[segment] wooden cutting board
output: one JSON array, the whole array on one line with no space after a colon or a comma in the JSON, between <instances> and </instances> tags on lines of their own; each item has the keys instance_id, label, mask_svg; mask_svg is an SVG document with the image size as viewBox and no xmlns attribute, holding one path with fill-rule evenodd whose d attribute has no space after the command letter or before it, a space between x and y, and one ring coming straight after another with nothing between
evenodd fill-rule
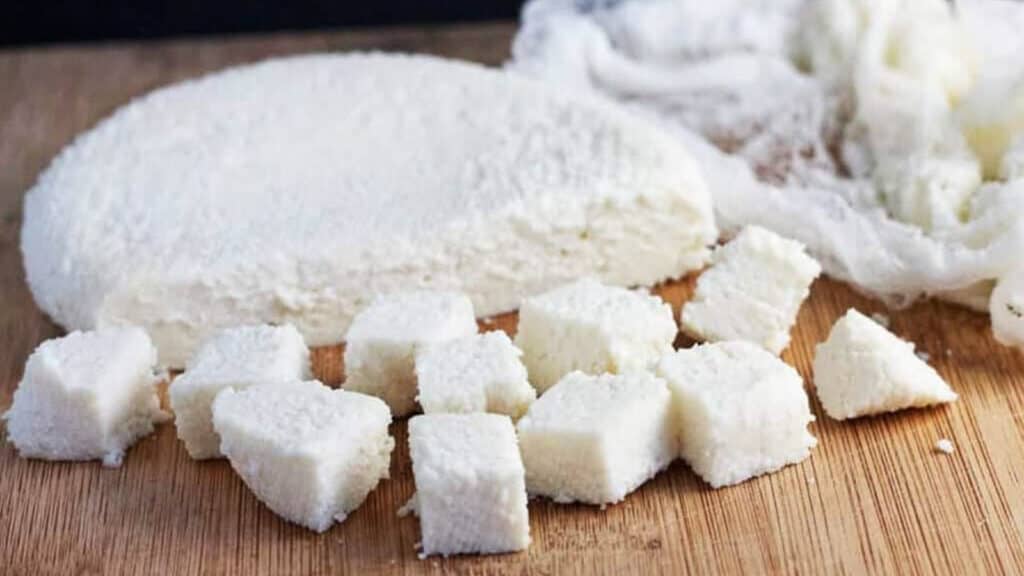
<instances>
[{"instance_id":1,"label":"wooden cutting board","mask_svg":"<svg viewBox=\"0 0 1024 576\"><path fill-rule=\"evenodd\" d=\"M712 491L679 462L620 504L604 510L534 501L530 506L533 544L527 553L483 558L417 559L418 524L414 518L397 518L396 511L413 492L404 423L393 426L397 444L390 476L345 523L320 536L281 521L256 501L224 461L199 463L189 460L169 424L131 449L121 469L105 469L96 463L63 464L20 460L6 443L0 449L0 574L177 573L250 574L315 573L625 573L1023 573L1024 562L1024 354L998 346L990 336L987 318L949 305L925 303L891 315L893 331L916 342L962 397L952 406L842 423L827 419L813 400L818 420L811 428L821 443L806 462L732 488ZM407 29L0 51L0 409L9 405L27 355L41 340L61 334L34 306L24 282L18 244L21 197L45 164L71 138L132 97L163 84L233 64L296 52L362 49L422 51L498 64L506 58L513 24L449 28ZM832 322L851 305L870 313L883 307L834 282L821 280L804 307L786 358L808 379L814 345L825 337ZM342 379L341 350L336 347L315 352L316 374L334 385ZM678 309L693 284L691 278L658 289ZM938 438L952 439L957 452L944 456L933 448ZM514 315L482 327L514 330Z\"/></svg>"}]
</instances>

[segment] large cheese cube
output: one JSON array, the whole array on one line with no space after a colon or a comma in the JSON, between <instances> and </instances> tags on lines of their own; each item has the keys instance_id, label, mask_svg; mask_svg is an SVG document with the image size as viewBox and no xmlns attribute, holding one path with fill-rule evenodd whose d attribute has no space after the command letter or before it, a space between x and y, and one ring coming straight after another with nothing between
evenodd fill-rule
<instances>
[{"instance_id":1,"label":"large cheese cube","mask_svg":"<svg viewBox=\"0 0 1024 576\"><path fill-rule=\"evenodd\" d=\"M516 343L522 350L530 381L542 393L568 373L577 370L590 374L615 373L644 369L670 349L678 331L669 305L657 297L644 292L603 285L595 280L584 279L524 301L520 310Z\"/></svg>"},{"instance_id":2,"label":"large cheese cube","mask_svg":"<svg viewBox=\"0 0 1024 576\"><path fill-rule=\"evenodd\" d=\"M958 397L936 371L915 354L913 344L900 339L876 322L851 308L833 327L826 342L817 346L814 362L814 379L819 399L828 416L839 420L954 401Z\"/></svg>"},{"instance_id":3,"label":"large cheese cube","mask_svg":"<svg viewBox=\"0 0 1024 576\"><path fill-rule=\"evenodd\" d=\"M673 396L674 410L680 438L680 455L698 475L715 488L735 484L804 460L818 441L806 429L813 420L802 379L794 369L754 344L742 340L703 345L666 355L659 363L657 371L668 383Z\"/></svg>"},{"instance_id":4,"label":"large cheese cube","mask_svg":"<svg viewBox=\"0 0 1024 576\"><path fill-rule=\"evenodd\" d=\"M221 439L221 450L243 481L263 503L282 518L322 533L336 521L340 522L361 504L380 479L388 477L390 458L394 443L387 430L392 418L387 407L379 398L328 388L316 380L285 385L263 384L240 390L228 388L219 393L213 404L213 423Z\"/></svg>"},{"instance_id":5,"label":"large cheese cube","mask_svg":"<svg viewBox=\"0 0 1024 576\"><path fill-rule=\"evenodd\" d=\"M523 414L536 397L536 393L528 381L526 369L520 359L522 354L503 331L492 331L428 347L418 353L416 359L416 374L419 392L417 399L425 413L459 413L488 412L504 414L516 419Z\"/></svg>"},{"instance_id":6,"label":"large cheese cube","mask_svg":"<svg viewBox=\"0 0 1024 576\"><path fill-rule=\"evenodd\" d=\"M28 359L22 379L14 395L13 405L6 414L8 439L23 457L57 460L84 460L101 459L106 466L119 466L128 447L154 430L154 424L168 418L161 410L153 370L157 360L156 351L145 332L137 328L111 328L90 332L73 332L64 337L43 342Z\"/></svg>"},{"instance_id":7,"label":"large cheese cube","mask_svg":"<svg viewBox=\"0 0 1024 576\"><path fill-rule=\"evenodd\" d=\"M431 414L414 417L409 422L409 445L416 488L416 506L421 525L423 554L497 553L524 550L530 543L529 526L523 464L518 449L514 427L507 415L481 414Z\"/></svg>"},{"instance_id":8,"label":"large cheese cube","mask_svg":"<svg viewBox=\"0 0 1024 576\"><path fill-rule=\"evenodd\" d=\"M752 226L744 229L737 237L714 253L711 267L700 275L692 300L684 305L680 320L683 331L702 341L746 340L757 344L775 354L781 353L789 344L790 332L802 304L809 294L809 287L821 271L820 265L806 254L802 244L779 236L763 228Z\"/></svg>"},{"instance_id":9,"label":"large cheese cube","mask_svg":"<svg viewBox=\"0 0 1024 576\"><path fill-rule=\"evenodd\" d=\"M217 394L225 388L243 389L260 383L274 383L281 384L304 380L310 377L309 351L300 333L291 325L275 327L264 325L239 327L226 330L204 342L188 364L186 372L174 380L169 388L170 404L175 413L175 421L178 437L183 441L190 456L195 459L220 458L220 439L213 427L211 405Z\"/></svg>"},{"instance_id":10,"label":"large cheese cube","mask_svg":"<svg viewBox=\"0 0 1024 576\"><path fill-rule=\"evenodd\" d=\"M463 293L418 291L391 294L378 297L368 308L356 315L347 333L344 358L346 377L343 388L380 397L387 403L395 417L407 415L416 409L417 386L415 372L415 355L420 348L476 334L477 328L471 301Z\"/></svg>"},{"instance_id":11,"label":"large cheese cube","mask_svg":"<svg viewBox=\"0 0 1024 576\"><path fill-rule=\"evenodd\" d=\"M621 501L628 494L669 465L676 455L677 447L671 412L670 394L663 380L645 372L634 372L622 375L607 374L595 376L574 372L566 376L537 400L518 423L520 446L526 470L527 489L532 494L550 497L557 502L581 502L601 505Z\"/></svg>"}]
</instances>

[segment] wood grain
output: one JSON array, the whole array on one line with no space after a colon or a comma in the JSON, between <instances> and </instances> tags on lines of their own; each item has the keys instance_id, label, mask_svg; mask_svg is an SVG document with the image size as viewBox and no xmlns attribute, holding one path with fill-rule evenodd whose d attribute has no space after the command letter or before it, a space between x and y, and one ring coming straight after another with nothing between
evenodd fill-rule
<instances>
[{"instance_id":1,"label":"wood grain","mask_svg":"<svg viewBox=\"0 0 1024 576\"><path fill-rule=\"evenodd\" d=\"M811 427L821 443L807 462L735 487L712 491L679 462L622 503L604 510L534 501L530 507L534 543L527 553L485 558L417 559L413 546L419 539L417 520L395 516L413 490L403 422L393 426L398 446L391 475L344 524L321 536L284 523L258 503L224 462L192 463L167 424L130 451L122 468L110 471L97 464L59 464L20 460L7 444L0 448L0 572L8 574L185 574L490 573L583 574L606 573L1024 573L1024 355L993 343L986 318L948 305L927 302L891 316L894 331L918 343L962 396L955 405L845 423L828 420L814 402L818 421ZM506 57L513 26L501 24L469 27L289 35L0 52L0 354L0 406L8 406L27 355L38 342L61 332L36 309L26 289L17 245L21 197L50 158L76 134L134 96L165 83L228 65L286 53L374 48L425 51L498 64ZM832 322L851 305L870 313L882 307L835 282L821 280L801 314L793 345L784 357L809 378L813 346L824 338ZM343 372L339 348L316 351L317 373L328 382L339 383ZM687 297L692 282L685 280L658 289L676 308ZM958 450L948 457L933 450L936 439L952 438ZM514 330L514 316L484 327Z\"/></svg>"}]
</instances>

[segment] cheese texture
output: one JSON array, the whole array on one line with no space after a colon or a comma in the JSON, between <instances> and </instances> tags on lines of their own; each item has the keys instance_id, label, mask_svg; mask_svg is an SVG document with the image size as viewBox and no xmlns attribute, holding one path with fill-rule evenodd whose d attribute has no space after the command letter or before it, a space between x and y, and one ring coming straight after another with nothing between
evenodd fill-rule
<instances>
[{"instance_id":1,"label":"cheese texture","mask_svg":"<svg viewBox=\"0 0 1024 576\"><path fill-rule=\"evenodd\" d=\"M409 422L409 447L416 489L415 503L422 533L422 556L479 553L487 554L525 550L531 542L523 464L518 448L515 430L508 416L492 414L430 414L413 417Z\"/></svg>"},{"instance_id":2,"label":"cheese texture","mask_svg":"<svg viewBox=\"0 0 1024 576\"><path fill-rule=\"evenodd\" d=\"M5 415L8 439L23 457L51 460L84 460L101 459L106 466L120 466L126 449L140 438L153 432L154 424L166 420L167 414L161 411L153 369L156 363L156 351L145 332L137 328L118 328L91 332L76 332L42 343L29 358L10 409Z\"/></svg>"},{"instance_id":3,"label":"cheese texture","mask_svg":"<svg viewBox=\"0 0 1024 576\"><path fill-rule=\"evenodd\" d=\"M821 270L817 262L806 254L802 244L779 236L763 228L754 226L746 228L734 239L714 253L712 266L699 277L694 297L682 307L680 322L682 329L693 337L706 341L743 340L755 343L778 355L789 345L791 330L803 301L807 298L810 286Z\"/></svg>"},{"instance_id":4,"label":"cheese texture","mask_svg":"<svg viewBox=\"0 0 1024 576\"><path fill-rule=\"evenodd\" d=\"M521 452L526 469L527 490L534 495L546 496L559 503L578 502L602 505L618 502L669 465L676 455L677 443L669 392L663 380L643 371L620 375L604 374L597 376L574 372L565 377L533 403L527 413L517 424Z\"/></svg>"},{"instance_id":5,"label":"cheese texture","mask_svg":"<svg viewBox=\"0 0 1024 576\"><path fill-rule=\"evenodd\" d=\"M526 369L520 358L522 353L503 331L493 331L427 347L417 353L415 365L418 394L417 399L424 413L457 413L490 412L519 418L536 398L536 392L528 381Z\"/></svg>"},{"instance_id":6,"label":"cheese texture","mask_svg":"<svg viewBox=\"0 0 1024 576\"><path fill-rule=\"evenodd\" d=\"M203 343L188 364L186 372L174 379L167 391L175 417L176 434L183 441L190 456L195 459L220 458L220 439L213 427L211 406L218 393L225 388L242 389L261 383L284 384L307 379L311 376L309 351L298 331L290 325L277 327L263 325L232 328L219 333Z\"/></svg>"},{"instance_id":7,"label":"cheese texture","mask_svg":"<svg viewBox=\"0 0 1024 576\"><path fill-rule=\"evenodd\" d=\"M65 328L84 329L131 323L144 327L157 345L163 365L181 368L202 339L226 327L267 322L294 324L312 347L340 342L354 314L377 294L417 288L465 291L483 316L514 309L522 298L589 274L618 285L649 285L702 266L717 235L708 193L697 166L678 143L649 124L596 99L570 94L500 70L424 56L352 54L302 56L240 67L161 89L126 105L66 148L41 176L26 198L21 243L29 285L39 306Z\"/></svg>"},{"instance_id":8,"label":"cheese texture","mask_svg":"<svg viewBox=\"0 0 1024 576\"><path fill-rule=\"evenodd\" d=\"M577 370L590 374L613 373L644 369L669 350L678 332L670 306L659 298L645 292L604 285L594 279L584 279L525 300L520 308L516 343L522 350L531 383L542 393L568 373Z\"/></svg>"},{"instance_id":9,"label":"cheese texture","mask_svg":"<svg viewBox=\"0 0 1024 576\"><path fill-rule=\"evenodd\" d=\"M914 353L914 345L899 338L855 309L850 309L833 327L826 342L818 345L813 364L815 387L823 408L830 417L840 420L916 407L952 402L958 397L935 370Z\"/></svg>"},{"instance_id":10,"label":"cheese texture","mask_svg":"<svg viewBox=\"0 0 1024 576\"><path fill-rule=\"evenodd\" d=\"M668 354L659 363L656 372L667 381L673 396L674 414L680 439L680 454L693 470L714 488L735 484L804 460L818 443L806 428L814 420L801 377L793 368L752 343L741 341L733 341L702 345Z\"/></svg>"},{"instance_id":11,"label":"cheese texture","mask_svg":"<svg viewBox=\"0 0 1024 576\"><path fill-rule=\"evenodd\" d=\"M346 389L380 397L387 403L395 417L404 416L416 410L417 383L415 369L416 354L422 348L474 335L477 331L472 303L463 293L418 291L393 293L376 298L368 307L357 314L346 335L347 343L344 354L346 378L342 386Z\"/></svg>"},{"instance_id":12,"label":"cheese texture","mask_svg":"<svg viewBox=\"0 0 1024 576\"><path fill-rule=\"evenodd\" d=\"M318 532L326 531L335 521L341 522L360 505L382 478L387 478L394 441L387 432L391 417L386 405L375 397L329 388L316 380L283 384L263 384L240 390L228 388L220 392L213 403L213 424L221 439L221 449L235 471L259 499L282 518Z\"/></svg>"}]
</instances>

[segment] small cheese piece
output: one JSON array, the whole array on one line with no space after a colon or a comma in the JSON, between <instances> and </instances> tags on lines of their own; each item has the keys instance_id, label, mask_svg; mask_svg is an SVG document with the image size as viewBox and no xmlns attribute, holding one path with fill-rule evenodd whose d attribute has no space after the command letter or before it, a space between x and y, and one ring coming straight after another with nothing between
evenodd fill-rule
<instances>
[{"instance_id":1,"label":"small cheese piece","mask_svg":"<svg viewBox=\"0 0 1024 576\"><path fill-rule=\"evenodd\" d=\"M422 531L422 555L511 552L525 549L530 543L529 526L523 464L518 450L515 429L507 415L479 414L431 414L414 417L408 422L409 446L416 488L416 507Z\"/></svg>"},{"instance_id":2,"label":"small cheese piece","mask_svg":"<svg viewBox=\"0 0 1024 576\"><path fill-rule=\"evenodd\" d=\"M523 352L531 383L542 393L568 373L577 370L590 374L613 373L645 369L665 352L669 351L678 331L669 305L658 297L642 292L604 285L592 279L584 279L524 301L520 310L516 342Z\"/></svg>"},{"instance_id":3,"label":"small cheese piece","mask_svg":"<svg viewBox=\"0 0 1024 576\"><path fill-rule=\"evenodd\" d=\"M573 371L535 401L517 426L526 473L527 489L532 494L546 496L563 503L576 501L602 505L617 502L668 466L675 457L677 445L672 418L670 394L663 380L643 371L620 375L606 374L595 376Z\"/></svg>"},{"instance_id":4,"label":"small cheese piece","mask_svg":"<svg viewBox=\"0 0 1024 576\"><path fill-rule=\"evenodd\" d=\"M914 345L899 338L874 321L854 309L850 309L833 327L827 341L817 346L814 362L814 379L820 401L827 414L838 420L954 401L958 397L936 371L914 353Z\"/></svg>"},{"instance_id":5,"label":"small cheese piece","mask_svg":"<svg viewBox=\"0 0 1024 576\"><path fill-rule=\"evenodd\" d=\"M23 457L51 460L84 460L101 459L106 466L120 466L126 449L140 438L153 432L155 424L168 417L160 408L153 369L157 361L156 351L146 333L138 328L110 328L92 332L73 332L64 337L43 342L28 359L23 377L14 395L13 405L3 418L7 421L8 439Z\"/></svg>"},{"instance_id":6,"label":"small cheese piece","mask_svg":"<svg viewBox=\"0 0 1024 576\"><path fill-rule=\"evenodd\" d=\"M789 344L791 330L803 301L808 297L810 285L821 272L820 265L805 253L803 245L756 226L751 226L744 229L737 237L714 253L711 267L700 276L693 299L684 305L681 314L681 328L695 338L706 341L743 340L755 343L775 354L780 354Z\"/></svg>"},{"instance_id":7,"label":"small cheese piece","mask_svg":"<svg viewBox=\"0 0 1024 576\"><path fill-rule=\"evenodd\" d=\"M416 359L416 375L419 393L417 399L425 413L457 413L488 412L504 414L513 418L519 418L536 398L536 393L528 381L526 369L520 359L522 353L503 331L492 331L428 347L418 352Z\"/></svg>"},{"instance_id":8,"label":"small cheese piece","mask_svg":"<svg viewBox=\"0 0 1024 576\"><path fill-rule=\"evenodd\" d=\"M946 438L942 438L937 441L935 445L935 449L940 452L948 455L955 453L955 447L952 441Z\"/></svg>"},{"instance_id":9,"label":"small cheese piece","mask_svg":"<svg viewBox=\"0 0 1024 576\"><path fill-rule=\"evenodd\" d=\"M217 394L225 388L241 389L261 383L283 384L307 379L311 376L309 352L300 333L292 325L278 326L259 325L238 327L226 330L205 341L189 363L186 372L173 381L168 391L178 436L183 441L190 456L195 459L220 458L220 439L213 428L211 405Z\"/></svg>"},{"instance_id":10,"label":"small cheese piece","mask_svg":"<svg viewBox=\"0 0 1024 576\"><path fill-rule=\"evenodd\" d=\"M387 403L395 417L405 416L416 409L417 386L415 371L415 355L420 348L476 334L477 330L472 304L467 296L452 292L414 291L379 296L369 307L356 315L347 333L344 358L346 370L346 378L343 388L380 397Z\"/></svg>"},{"instance_id":11,"label":"small cheese piece","mask_svg":"<svg viewBox=\"0 0 1024 576\"><path fill-rule=\"evenodd\" d=\"M390 457L395 442L387 433L391 418L387 405L375 397L328 388L317 380L284 385L264 384L238 390L227 388L218 394L213 404L213 423L221 439L221 450L244 482L264 504L281 517L318 532L326 531L334 521L340 522L361 504L380 479L388 477Z\"/></svg>"},{"instance_id":12,"label":"small cheese piece","mask_svg":"<svg viewBox=\"0 0 1024 576\"><path fill-rule=\"evenodd\" d=\"M806 428L814 420L801 377L793 368L752 343L741 341L731 341L698 346L666 355L659 363L656 372L666 380L673 395L674 411L680 437L680 455L698 475L715 488L736 484L805 460L818 442Z\"/></svg>"}]
</instances>

